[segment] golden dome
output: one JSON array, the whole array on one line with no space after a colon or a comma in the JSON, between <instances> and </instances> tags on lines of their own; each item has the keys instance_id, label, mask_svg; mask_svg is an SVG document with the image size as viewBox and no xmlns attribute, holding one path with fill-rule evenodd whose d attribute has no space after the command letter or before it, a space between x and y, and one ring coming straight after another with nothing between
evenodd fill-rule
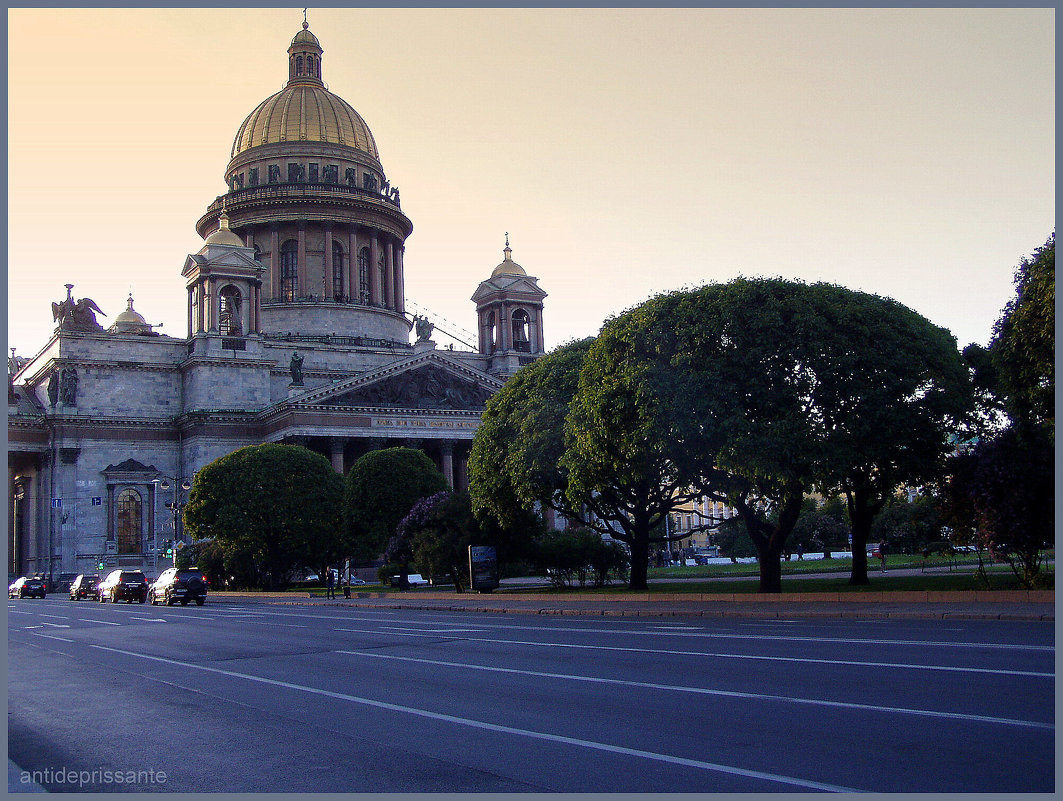
<instances>
[{"instance_id":1,"label":"golden dome","mask_svg":"<svg viewBox=\"0 0 1063 801\"><path fill-rule=\"evenodd\" d=\"M296 34L289 49L289 80L285 88L260 103L246 118L239 128L232 147L231 159L254 147L273 144L314 142L342 145L362 151L379 161L379 155L374 138L366 122L346 101L326 89L321 78L321 48L317 37L308 30L304 21L303 29Z\"/></svg>"},{"instance_id":2,"label":"golden dome","mask_svg":"<svg viewBox=\"0 0 1063 801\"><path fill-rule=\"evenodd\" d=\"M519 276L527 276L526 272L520 265L513 261L511 257L512 251L509 246L508 233L506 234L506 246L504 249L504 260L493 269L491 276L493 278L504 275Z\"/></svg>"},{"instance_id":3,"label":"golden dome","mask_svg":"<svg viewBox=\"0 0 1063 801\"><path fill-rule=\"evenodd\" d=\"M117 315L112 325L110 330L115 333L135 333L150 332L152 328L140 314L134 310L132 293L130 294L127 303L127 309Z\"/></svg>"},{"instance_id":4,"label":"golden dome","mask_svg":"<svg viewBox=\"0 0 1063 801\"><path fill-rule=\"evenodd\" d=\"M316 36L308 30L308 25L305 21L303 24L303 29L296 34L292 41L291 45L309 44L320 47L320 43Z\"/></svg>"},{"instance_id":5,"label":"golden dome","mask_svg":"<svg viewBox=\"0 0 1063 801\"><path fill-rule=\"evenodd\" d=\"M208 237L205 241L204 245L218 245L244 247L245 243L238 235L229 228L229 222L227 214L223 210L219 222L219 228Z\"/></svg>"},{"instance_id":6,"label":"golden dome","mask_svg":"<svg viewBox=\"0 0 1063 801\"><path fill-rule=\"evenodd\" d=\"M366 123L356 111L341 98L322 87L304 84L288 86L259 104L244 121L239 128L234 141L231 157L257 146L289 142L320 142L344 145L360 150L379 160L379 155L374 138Z\"/></svg>"}]
</instances>

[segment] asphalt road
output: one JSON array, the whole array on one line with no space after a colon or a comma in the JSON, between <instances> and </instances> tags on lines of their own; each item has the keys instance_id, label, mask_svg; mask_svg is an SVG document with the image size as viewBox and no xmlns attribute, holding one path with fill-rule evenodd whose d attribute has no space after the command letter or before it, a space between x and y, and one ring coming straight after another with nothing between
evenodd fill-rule
<instances>
[{"instance_id":1,"label":"asphalt road","mask_svg":"<svg viewBox=\"0 0 1063 801\"><path fill-rule=\"evenodd\" d=\"M519 616L331 607L297 607L209 600L206 605L170 608L71 602L56 597L8 602L9 757L34 779L52 791L453 792L1050 792L1054 790L1054 626L1047 623L933 620L682 620Z\"/></svg>"}]
</instances>

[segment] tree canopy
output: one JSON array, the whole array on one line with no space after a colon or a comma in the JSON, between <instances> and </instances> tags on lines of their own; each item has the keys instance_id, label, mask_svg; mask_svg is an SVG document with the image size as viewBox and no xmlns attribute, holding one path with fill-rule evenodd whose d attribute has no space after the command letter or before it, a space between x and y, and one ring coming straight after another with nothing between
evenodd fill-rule
<instances>
[{"instance_id":1,"label":"tree canopy","mask_svg":"<svg viewBox=\"0 0 1063 801\"><path fill-rule=\"evenodd\" d=\"M242 554L253 563L246 575L256 577L268 587L283 585L294 568L321 563L322 556L339 548L343 479L334 470L326 458L303 447L277 444L266 444L241 448L208 464L197 473L184 513L185 528L195 540L211 539L226 545L227 550Z\"/></svg>"},{"instance_id":2,"label":"tree canopy","mask_svg":"<svg viewBox=\"0 0 1063 801\"><path fill-rule=\"evenodd\" d=\"M388 448L367 452L353 464L347 475L343 499L344 518L352 549L352 557L361 560L372 560L382 553L400 521L420 499L449 488L445 478L428 456L418 450L407 448Z\"/></svg>"}]
</instances>

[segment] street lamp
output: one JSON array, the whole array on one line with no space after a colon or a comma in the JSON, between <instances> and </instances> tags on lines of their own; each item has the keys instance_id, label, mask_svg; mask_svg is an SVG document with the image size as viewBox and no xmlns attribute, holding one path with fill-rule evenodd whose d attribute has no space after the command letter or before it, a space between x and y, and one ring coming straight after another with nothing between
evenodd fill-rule
<instances>
[{"instance_id":1,"label":"street lamp","mask_svg":"<svg viewBox=\"0 0 1063 801\"><path fill-rule=\"evenodd\" d=\"M180 508L184 505L178 502L178 488L186 492L192 488L192 478L175 478L159 474L157 478L151 480L158 490L168 491L172 489L173 497L171 508L173 523L174 539L175 545L178 535L178 520ZM155 536L154 558L155 570L157 575L158 536L156 531ZM155 506L157 510L157 491L155 497Z\"/></svg>"}]
</instances>

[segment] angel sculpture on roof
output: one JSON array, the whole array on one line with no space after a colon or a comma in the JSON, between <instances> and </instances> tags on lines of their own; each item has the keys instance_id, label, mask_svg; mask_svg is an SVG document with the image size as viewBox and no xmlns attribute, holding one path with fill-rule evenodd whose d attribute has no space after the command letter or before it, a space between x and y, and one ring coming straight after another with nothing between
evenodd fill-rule
<instances>
[{"instance_id":1,"label":"angel sculpture on roof","mask_svg":"<svg viewBox=\"0 0 1063 801\"><path fill-rule=\"evenodd\" d=\"M58 303L52 302L53 320L58 322L60 328L69 331L102 331L103 327L96 321L95 313L104 314L94 301L88 298L83 298L75 302L71 294L73 284L66 284L67 298Z\"/></svg>"}]
</instances>

